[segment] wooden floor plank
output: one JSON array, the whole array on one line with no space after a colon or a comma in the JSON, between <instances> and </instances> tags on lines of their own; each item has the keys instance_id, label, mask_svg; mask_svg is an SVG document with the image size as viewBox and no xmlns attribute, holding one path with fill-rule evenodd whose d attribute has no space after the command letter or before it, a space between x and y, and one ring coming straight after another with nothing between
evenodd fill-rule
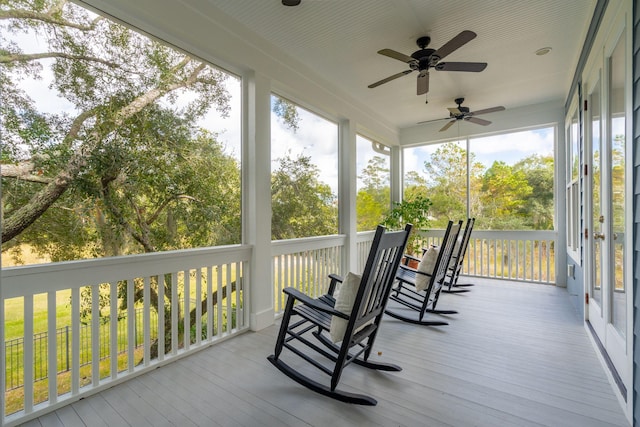
<instances>
[{"instance_id":1,"label":"wooden floor plank","mask_svg":"<svg viewBox=\"0 0 640 427\"><path fill-rule=\"evenodd\" d=\"M402 372L376 372L354 365L345 369L338 388L371 395L379 401L376 407L361 407L338 402L313 393L284 376L265 359L272 352L278 330L276 326L238 336L68 406L39 419L40 425L62 425L66 427L136 425L223 426L421 426L629 426L587 335L583 323L572 306L566 290L552 286L474 279L477 284L466 294L442 296L438 306L460 311L457 315L432 317L448 319L449 326L427 327L412 325L390 318L383 319L373 358L398 364L404 368ZM312 376L318 372L287 351L287 361Z\"/></svg>"},{"instance_id":2,"label":"wooden floor plank","mask_svg":"<svg viewBox=\"0 0 640 427\"><path fill-rule=\"evenodd\" d=\"M72 405L68 405L58 410L55 413L61 422L63 426L68 427L82 427L87 425L82 420L75 410Z\"/></svg>"}]
</instances>

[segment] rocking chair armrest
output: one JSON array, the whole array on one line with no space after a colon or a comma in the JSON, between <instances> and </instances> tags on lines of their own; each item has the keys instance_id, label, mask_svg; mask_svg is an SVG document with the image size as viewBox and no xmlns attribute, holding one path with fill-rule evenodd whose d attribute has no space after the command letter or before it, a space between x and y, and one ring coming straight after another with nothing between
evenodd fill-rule
<instances>
[{"instance_id":1,"label":"rocking chair armrest","mask_svg":"<svg viewBox=\"0 0 640 427\"><path fill-rule=\"evenodd\" d=\"M344 319L349 319L349 315L339 311L319 300L312 298L298 290L292 287L288 287L283 290L284 293L293 298L303 303L308 306L313 308L319 311L323 312L340 317Z\"/></svg>"},{"instance_id":2,"label":"rocking chair armrest","mask_svg":"<svg viewBox=\"0 0 640 427\"><path fill-rule=\"evenodd\" d=\"M343 279L340 275L332 273L327 276L331 279L328 291L327 294L333 296L334 294L337 283L342 283Z\"/></svg>"},{"instance_id":3,"label":"rocking chair armrest","mask_svg":"<svg viewBox=\"0 0 640 427\"><path fill-rule=\"evenodd\" d=\"M428 251L429 247L422 247L423 255ZM430 244L430 247L438 249L441 246L432 244L431 246Z\"/></svg>"},{"instance_id":4,"label":"rocking chair armrest","mask_svg":"<svg viewBox=\"0 0 640 427\"><path fill-rule=\"evenodd\" d=\"M409 261L411 260L419 262L421 261L421 258L416 257L412 255L406 254L404 254L403 257L403 264L400 265L408 265Z\"/></svg>"},{"instance_id":5,"label":"rocking chair armrest","mask_svg":"<svg viewBox=\"0 0 640 427\"><path fill-rule=\"evenodd\" d=\"M430 277L432 276L432 274L404 265L399 265L399 269L416 274L418 274Z\"/></svg>"}]
</instances>

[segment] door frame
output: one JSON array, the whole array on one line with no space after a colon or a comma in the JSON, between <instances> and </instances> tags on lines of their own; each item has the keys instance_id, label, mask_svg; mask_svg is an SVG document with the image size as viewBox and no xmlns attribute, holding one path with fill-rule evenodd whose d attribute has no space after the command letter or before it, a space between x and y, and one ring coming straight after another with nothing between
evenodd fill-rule
<instances>
[{"instance_id":1,"label":"door frame","mask_svg":"<svg viewBox=\"0 0 640 427\"><path fill-rule=\"evenodd\" d=\"M610 345L615 345L625 349L624 357L606 352L606 342L601 342L599 337L594 335L598 327L590 328L589 308L585 298L584 307L585 326L592 342L629 421L633 418L633 286L633 243L630 237L633 233L633 200L632 196L633 172L633 154L632 55L633 38L632 1L622 0L616 2L610 1L604 16L582 73L583 97L587 99L588 89L595 70L599 68L601 75L601 88L602 116L605 122L602 136L605 148L610 146L609 111L609 71L607 63L620 37L624 37L625 45L625 134L626 138L625 151L625 194L630 196L625 198L625 215L624 272L626 295L626 335L623 339L609 322L609 318L604 318L604 324L597 333L613 341ZM588 165L589 171L588 177L583 175L583 205L582 210L583 232L589 232L588 238L584 234L582 239L584 267L584 293L589 292L593 279L592 250L593 242L591 234L594 229L592 222L592 211L593 201L591 193L591 160L592 155L591 138L591 124L584 110L584 101L580 107L583 112L582 165ZM610 304L609 296L605 294L603 285L602 304ZM608 227L605 243L611 239L612 227ZM618 381L622 381L624 387L620 389ZM611 372L613 367L617 372ZM611 310L607 309L605 314Z\"/></svg>"}]
</instances>

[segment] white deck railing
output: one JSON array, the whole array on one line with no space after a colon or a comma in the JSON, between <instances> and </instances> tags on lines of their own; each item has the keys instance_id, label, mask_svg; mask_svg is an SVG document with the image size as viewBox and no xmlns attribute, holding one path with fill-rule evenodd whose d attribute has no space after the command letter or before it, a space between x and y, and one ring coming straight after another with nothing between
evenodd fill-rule
<instances>
[{"instance_id":1,"label":"white deck railing","mask_svg":"<svg viewBox=\"0 0 640 427\"><path fill-rule=\"evenodd\" d=\"M285 287L293 287L309 295L316 297L324 293L327 289L328 284L327 275L332 273L341 274L342 268L342 257L343 249L346 239L344 235L328 236L279 241L274 241L272 245L274 297L274 308L277 314L284 310L285 296L282 291Z\"/></svg>"},{"instance_id":2,"label":"white deck railing","mask_svg":"<svg viewBox=\"0 0 640 427\"><path fill-rule=\"evenodd\" d=\"M472 276L551 284L555 284L555 252L557 232L553 231L537 231L531 230L511 231L473 230L463 265L463 274ZM439 245L445 230L432 230L423 233L425 246L432 244Z\"/></svg>"},{"instance_id":3,"label":"white deck railing","mask_svg":"<svg viewBox=\"0 0 640 427\"><path fill-rule=\"evenodd\" d=\"M2 425L16 425L47 411L67 404L247 329L249 325L250 280L248 267L252 254L251 246L221 247L7 268L1 270L3 310L10 304L19 305L23 316L22 347L3 359L6 376L14 375L12 389L5 392ZM555 232L539 231L473 231L463 272L467 275L547 283L555 282ZM328 273L342 274L345 234L272 242L274 312L282 312L284 304L283 288L292 286L316 297L326 291ZM362 270L373 238L374 232L364 232L357 235L357 267ZM56 311L61 301L70 307L71 321L57 322ZM424 245L439 243L444 230L424 232ZM71 341L46 338L59 336L62 327ZM44 312L47 316L44 322L35 319ZM49 367L56 367L57 375L49 375ZM158 301L165 301L164 309L158 310ZM125 313L141 312L142 316L129 316ZM6 341L7 319L4 312Z\"/></svg>"},{"instance_id":4,"label":"white deck railing","mask_svg":"<svg viewBox=\"0 0 640 427\"><path fill-rule=\"evenodd\" d=\"M251 246L230 246L78 261L1 269L3 311L8 304L22 307L23 327L22 351L3 359L3 367L7 376L14 373L23 386L5 392L2 425L16 425L54 408L62 406L211 344L248 328L249 293L245 285L250 283L247 264L251 256ZM70 306L70 325L57 324L56 308L63 300ZM55 339L59 328L70 326L70 349ZM89 324L89 343L81 343L81 325ZM39 366L45 366L45 373L56 371L58 375L34 375ZM142 309L142 321L136 321L137 316L125 316ZM61 363L63 353L70 353L70 364ZM40 318L46 312L45 327L33 317ZM80 363L88 357L90 363ZM126 327L118 327L124 320Z\"/></svg>"}]
</instances>

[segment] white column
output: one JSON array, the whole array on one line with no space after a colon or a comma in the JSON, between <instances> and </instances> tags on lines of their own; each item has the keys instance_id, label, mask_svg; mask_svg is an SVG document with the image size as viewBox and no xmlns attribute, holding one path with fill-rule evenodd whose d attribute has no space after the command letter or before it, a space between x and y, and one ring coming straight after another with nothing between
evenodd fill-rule
<instances>
[{"instance_id":1,"label":"white column","mask_svg":"<svg viewBox=\"0 0 640 427\"><path fill-rule=\"evenodd\" d=\"M555 282L557 286L563 287L567 286L567 249L566 231L567 227L566 216L567 203L566 196L566 178L567 174L566 169L566 150L565 127L564 116L559 114L558 120L555 129L555 134L554 161L555 165L554 188L554 228L557 232L557 236L554 249L555 251L555 271L556 273Z\"/></svg>"},{"instance_id":2,"label":"white column","mask_svg":"<svg viewBox=\"0 0 640 427\"><path fill-rule=\"evenodd\" d=\"M402 149L400 146L391 146L390 167L390 184L391 202L401 202L403 195L403 173L402 164L403 166Z\"/></svg>"},{"instance_id":3,"label":"white column","mask_svg":"<svg viewBox=\"0 0 640 427\"><path fill-rule=\"evenodd\" d=\"M339 192L338 196L339 204L339 233L348 235L346 244L344 249L345 253L343 257L342 273L345 274L350 271L357 272L357 223L356 200L357 192L356 137L355 126L349 119L340 120L339 127Z\"/></svg>"},{"instance_id":4,"label":"white column","mask_svg":"<svg viewBox=\"0 0 640 427\"><path fill-rule=\"evenodd\" d=\"M270 160L271 156L270 143L271 139L270 120L270 99L271 85L270 80L258 73L246 73L243 79L243 198L243 242L254 246L248 283L250 287L250 329L257 331L274 323L273 290L273 279L271 257L271 192L270 183L271 171Z\"/></svg>"}]
</instances>

